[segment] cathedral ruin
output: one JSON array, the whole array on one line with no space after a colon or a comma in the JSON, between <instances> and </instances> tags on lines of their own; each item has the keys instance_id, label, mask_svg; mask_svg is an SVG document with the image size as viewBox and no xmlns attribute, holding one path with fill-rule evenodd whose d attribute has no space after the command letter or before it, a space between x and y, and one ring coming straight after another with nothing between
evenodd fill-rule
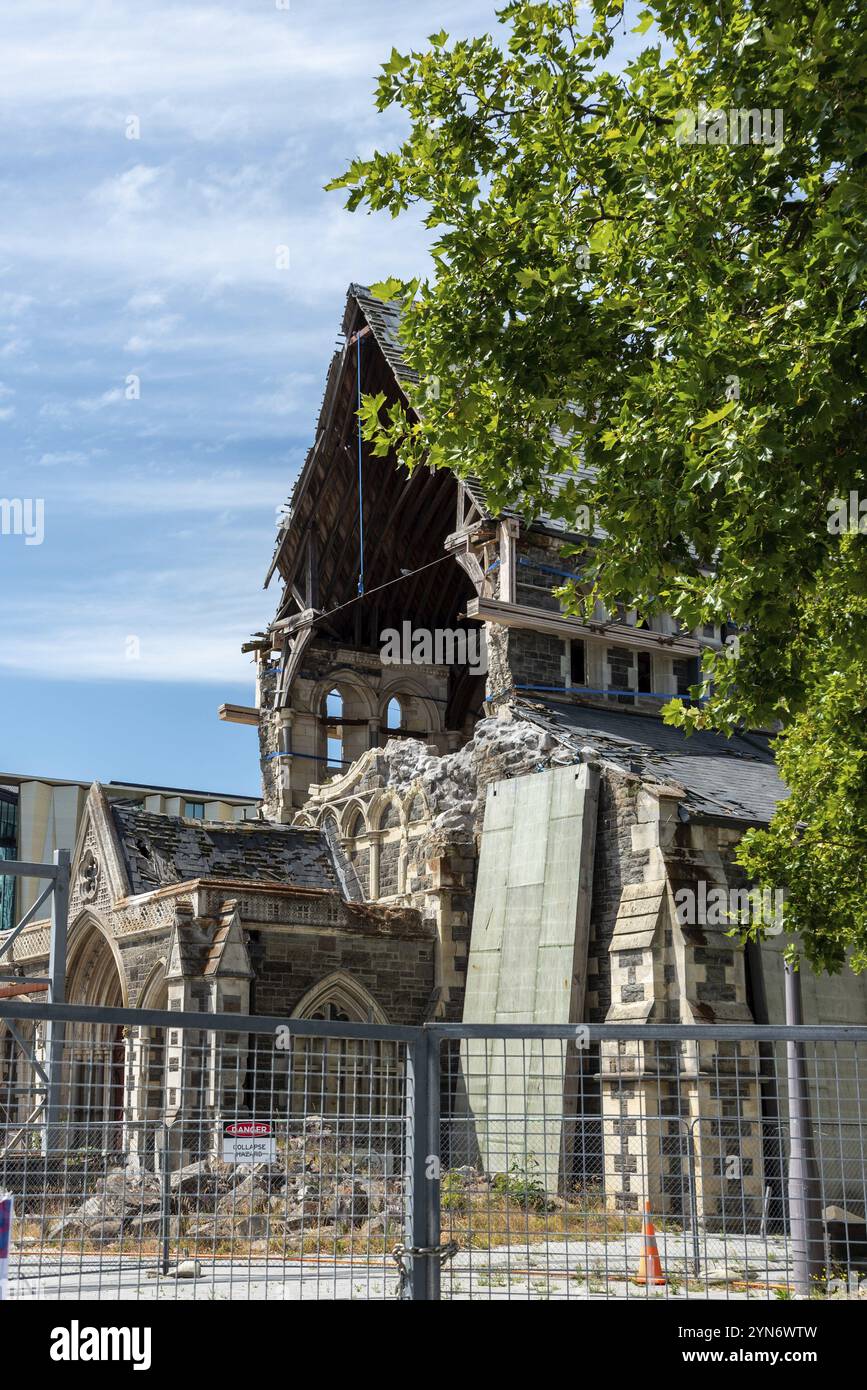
<instances>
[{"instance_id":1,"label":"cathedral ruin","mask_svg":"<svg viewBox=\"0 0 867 1390\"><path fill-rule=\"evenodd\" d=\"M79 1002L415 1025L432 1020L510 1023L745 1023L774 1021L781 957L771 946L743 950L724 921L681 919L675 895L746 887L733 855L746 828L767 823L783 793L766 733L684 735L662 722L660 707L695 684L703 648L723 646L727 633L715 625L690 633L666 616L645 623L623 607L584 623L563 613L552 589L581 574L581 556L597 539L550 517L491 514L480 487L443 470L407 469L358 445L358 390L397 401L412 373L401 351L398 309L352 284L311 448L295 484L265 581L280 588L272 623L243 646L255 665L255 703L221 706L221 718L258 727L262 780L262 818L215 825L152 813L92 789L73 860L67 998ZM605 1138L596 1159L610 1202L631 1211L648 1195L659 1213L682 1186L680 1152L636 1125L651 1089L655 1116L676 1062L671 1097L743 1136L741 1178L725 1188L710 1156L699 1154L703 1211L709 1216L760 1210L763 1176L754 1137L761 1097L733 1077L748 1042L720 1061L719 1045L698 1043L676 1060L650 1041L626 1063L617 1043L603 1042L541 1077L539 1104L563 1113L553 1183L575 1173L564 1087L570 1067L582 1073L582 1093ZM101 1036L100 1068L72 1082L108 1115L171 1115L180 1093L194 1090L168 1040L164 1065L151 1065L147 1028L128 1038ZM249 1057L239 1036L235 1057L195 1083L213 1114L242 1105ZM449 634L447 642L400 663L382 654L384 632ZM14 944L14 964L37 968L48 952L47 925L35 921ZM347 1103L325 1051L320 1059L322 1112ZM490 1099L467 1082L466 1105L481 1114ZM291 1106L291 1066L277 1092ZM483 633L486 671L477 660Z\"/></svg>"}]
</instances>

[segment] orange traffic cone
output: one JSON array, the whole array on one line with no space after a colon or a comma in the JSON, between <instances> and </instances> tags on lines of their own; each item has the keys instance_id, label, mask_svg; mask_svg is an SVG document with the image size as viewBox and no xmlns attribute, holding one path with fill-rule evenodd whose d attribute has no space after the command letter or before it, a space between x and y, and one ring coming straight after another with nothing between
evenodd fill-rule
<instances>
[{"instance_id":1,"label":"orange traffic cone","mask_svg":"<svg viewBox=\"0 0 867 1390\"><path fill-rule=\"evenodd\" d=\"M644 1247L639 1263L638 1273L634 1281L639 1284L666 1285L667 1281L663 1269L656 1242L655 1229L651 1220L651 1205L649 1199L645 1203L645 1217L643 1225Z\"/></svg>"}]
</instances>

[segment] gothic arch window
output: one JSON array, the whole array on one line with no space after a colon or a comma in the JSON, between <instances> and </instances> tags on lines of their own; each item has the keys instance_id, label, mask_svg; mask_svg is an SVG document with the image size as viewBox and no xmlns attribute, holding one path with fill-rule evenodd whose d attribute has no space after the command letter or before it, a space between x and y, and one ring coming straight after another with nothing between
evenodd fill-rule
<instances>
[{"instance_id":1,"label":"gothic arch window","mask_svg":"<svg viewBox=\"0 0 867 1390\"><path fill-rule=\"evenodd\" d=\"M315 1012L310 1015L311 1019L319 1021L347 1023L351 1021L349 1015L345 1010L333 1001L330 1001L321 1005Z\"/></svg>"},{"instance_id":2,"label":"gothic arch window","mask_svg":"<svg viewBox=\"0 0 867 1390\"><path fill-rule=\"evenodd\" d=\"M340 832L339 822L336 812L332 809L326 809L321 815L318 822L320 830L329 830L338 836Z\"/></svg>"},{"instance_id":3,"label":"gothic arch window","mask_svg":"<svg viewBox=\"0 0 867 1390\"><path fill-rule=\"evenodd\" d=\"M318 781L327 781L346 774L351 765L368 751L379 708L377 698L370 684L357 671L337 666L315 683L310 696L310 713L315 717L317 733L316 756L318 760L316 776Z\"/></svg>"},{"instance_id":4,"label":"gothic arch window","mask_svg":"<svg viewBox=\"0 0 867 1390\"><path fill-rule=\"evenodd\" d=\"M371 888L371 894L379 898L395 897L404 891L405 864L402 845L403 839L401 808L397 799L392 796L379 804L373 814L374 822L381 833L375 848L377 859L376 889Z\"/></svg>"},{"instance_id":5,"label":"gothic arch window","mask_svg":"<svg viewBox=\"0 0 867 1390\"><path fill-rule=\"evenodd\" d=\"M95 916L88 912L76 921L69 935L69 950L67 970L67 997L69 1002L110 1007L122 1007L126 1004L124 984L118 957L112 946L109 932L102 927Z\"/></svg>"},{"instance_id":6,"label":"gothic arch window","mask_svg":"<svg viewBox=\"0 0 867 1390\"><path fill-rule=\"evenodd\" d=\"M344 829L342 835L344 852L348 861L354 869L365 898L370 898L371 847L366 839L367 827L363 809L357 805L350 805L344 813L343 820Z\"/></svg>"},{"instance_id":7,"label":"gothic arch window","mask_svg":"<svg viewBox=\"0 0 867 1390\"><path fill-rule=\"evenodd\" d=\"M439 705L423 682L407 675L402 675L379 692L376 713L379 723L379 735L381 743L397 735L416 737L424 741L442 732L444 706Z\"/></svg>"},{"instance_id":8,"label":"gothic arch window","mask_svg":"<svg viewBox=\"0 0 867 1390\"><path fill-rule=\"evenodd\" d=\"M168 990L166 978L166 959L160 959L153 967L148 975L139 995L136 1007L163 1010L168 1010Z\"/></svg>"},{"instance_id":9,"label":"gothic arch window","mask_svg":"<svg viewBox=\"0 0 867 1390\"><path fill-rule=\"evenodd\" d=\"M351 1039L329 1037L294 1037L293 1041L289 1082L289 1108L292 1118L311 1114L337 1116L352 1126L353 1133L361 1137L372 1116L400 1114L402 1082L401 1060L396 1043L369 1038ZM385 1013L362 984L347 973L339 970L318 983L300 1001L292 1017L317 1021L327 1028L329 1024L362 1023L388 1023ZM381 1122L371 1130L370 1139L376 1143L382 1136Z\"/></svg>"},{"instance_id":10,"label":"gothic arch window","mask_svg":"<svg viewBox=\"0 0 867 1390\"><path fill-rule=\"evenodd\" d=\"M345 971L338 971L328 976L308 991L299 1003L292 1016L299 1019L313 1019L330 1004L347 1016L343 1019L331 1021L388 1023L387 1016L364 986ZM326 1014L322 1014L324 1021L329 1021Z\"/></svg>"}]
</instances>

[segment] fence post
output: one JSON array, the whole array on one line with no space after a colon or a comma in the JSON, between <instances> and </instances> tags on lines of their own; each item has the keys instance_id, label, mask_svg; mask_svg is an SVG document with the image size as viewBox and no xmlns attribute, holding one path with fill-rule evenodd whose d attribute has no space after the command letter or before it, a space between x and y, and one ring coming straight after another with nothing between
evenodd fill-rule
<instances>
[{"instance_id":1,"label":"fence post","mask_svg":"<svg viewBox=\"0 0 867 1390\"><path fill-rule=\"evenodd\" d=\"M406 1211L410 1247L432 1253L439 1246L439 1039L422 1027L407 1047L406 1117L407 1124ZM419 1256L406 1255L407 1275L403 1296L412 1300L438 1300L440 1265L438 1254L427 1253Z\"/></svg>"},{"instance_id":2,"label":"fence post","mask_svg":"<svg viewBox=\"0 0 867 1390\"><path fill-rule=\"evenodd\" d=\"M170 1187L171 1175L170 1148L171 1137L169 1125L165 1123L154 1133L158 1150L160 1181L160 1237L162 1274L167 1276L169 1269L170 1226L171 1216L171 1191Z\"/></svg>"},{"instance_id":3,"label":"fence post","mask_svg":"<svg viewBox=\"0 0 867 1390\"><path fill-rule=\"evenodd\" d=\"M790 1230L796 1293L808 1297L815 1287L812 1280L822 1271L824 1246L820 1213L820 1191L816 1170L806 1062L803 1042L791 1041L786 1043L787 1059L790 1144L788 1183ZM786 1024L792 1026L803 1026L800 974L786 962L785 970Z\"/></svg>"},{"instance_id":4,"label":"fence post","mask_svg":"<svg viewBox=\"0 0 867 1390\"><path fill-rule=\"evenodd\" d=\"M691 1235L693 1251L693 1272L697 1277L701 1271L701 1257L697 1192L697 1178L695 1156L695 1125L700 1122L700 1117L696 1117L693 1121L689 1122L682 1118L681 1120L686 1130L689 1194Z\"/></svg>"},{"instance_id":5,"label":"fence post","mask_svg":"<svg viewBox=\"0 0 867 1390\"><path fill-rule=\"evenodd\" d=\"M66 1003L67 936L70 875L70 852L64 848L54 851L53 861L57 868L52 891L49 957L49 1002L53 1004ZM45 1030L45 1051L47 1080L46 1117L43 1132L43 1153L46 1157L57 1148L61 1147L60 1124L66 1025L57 1021L48 1021Z\"/></svg>"},{"instance_id":6,"label":"fence post","mask_svg":"<svg viewBox=\"0 0 867 1390\"><path fill-rule=\"evenodd\" d=\"M436 1250L441 1243L441 1206L440 1202L442 1145L441 1140L441 1043L437 1034L425 1027L423 1032L426 1039L427 1069L428 1076L427 1095L428 1118L427 1123L427 1153L428 1157L426 1183L427 1245ZM441 1296L441 1260L438 1254L426 1259L428 1300L439 1301Z\"/></svg>"}]
</instances>

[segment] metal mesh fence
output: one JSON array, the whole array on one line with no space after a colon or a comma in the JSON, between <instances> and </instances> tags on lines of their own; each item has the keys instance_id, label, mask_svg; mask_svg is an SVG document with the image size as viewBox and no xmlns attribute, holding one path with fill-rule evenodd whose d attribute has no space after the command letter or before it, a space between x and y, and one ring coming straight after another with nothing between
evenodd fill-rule
<instances>
[{"instance_id":1,"label":"metal mesh fence","mask_svg":"<svg viewBox=\"0 0 867 1390\"><path fill-rule=\"evenodd\" d=\"M239 1031L237 1018L211 1028L135 1026L125 1012L117 1023L67 1024L55 1066L56 1103L53 1113L45 1102L49 1044L32 1010L12 1023L26 1047L0 1022L0 1187L15 1198L9 1293L16 1298L330 1299L391 1297L398 1291L398 1270L391 1253L405 1229L408 1088L405 1044L364 1029L365 1037Z\"/></svg>"},{"instance_id":2,"label":"metal mesh fence","mask_svg":"<svg viewBox=\"0 0 867 1390\"><path fill-rule=\"evenodd\" d=\"M591 1043L586 1029L573 1036L450 1037L443 1043L441 1236L459 1248L442 1273L443 1298L647 1299L652 1298L788 1299L798 1291L798 1258L812 1298L867 1296L867 1163L867 1123L861 1101L867 1038L818 1041L802 1028L803 1042L681 1038L675 1028L652 1030L671 1036L645 1041L648 1029ZM801 1128L793 1161L793 1125ZM800 1209L800 1224L793 1221L793 1200Z\"/></svg>"},{"instance_id":3,"label":"metal mesh fence","mask_svg":"<svg viewBox=\"0 0 867 1390\"><path fill-rule=\"evenodd\" d=\"M33 1004L0 1005L0 1192L14 1198L8 1296L21 1299L372 1299L391 1298L720 1299L853 1298L867 1295L867 1136L861 1084L867 1062L867 1029L484 1027L440 1024L416 1028Z\"/></svg>"}]
</instances>

